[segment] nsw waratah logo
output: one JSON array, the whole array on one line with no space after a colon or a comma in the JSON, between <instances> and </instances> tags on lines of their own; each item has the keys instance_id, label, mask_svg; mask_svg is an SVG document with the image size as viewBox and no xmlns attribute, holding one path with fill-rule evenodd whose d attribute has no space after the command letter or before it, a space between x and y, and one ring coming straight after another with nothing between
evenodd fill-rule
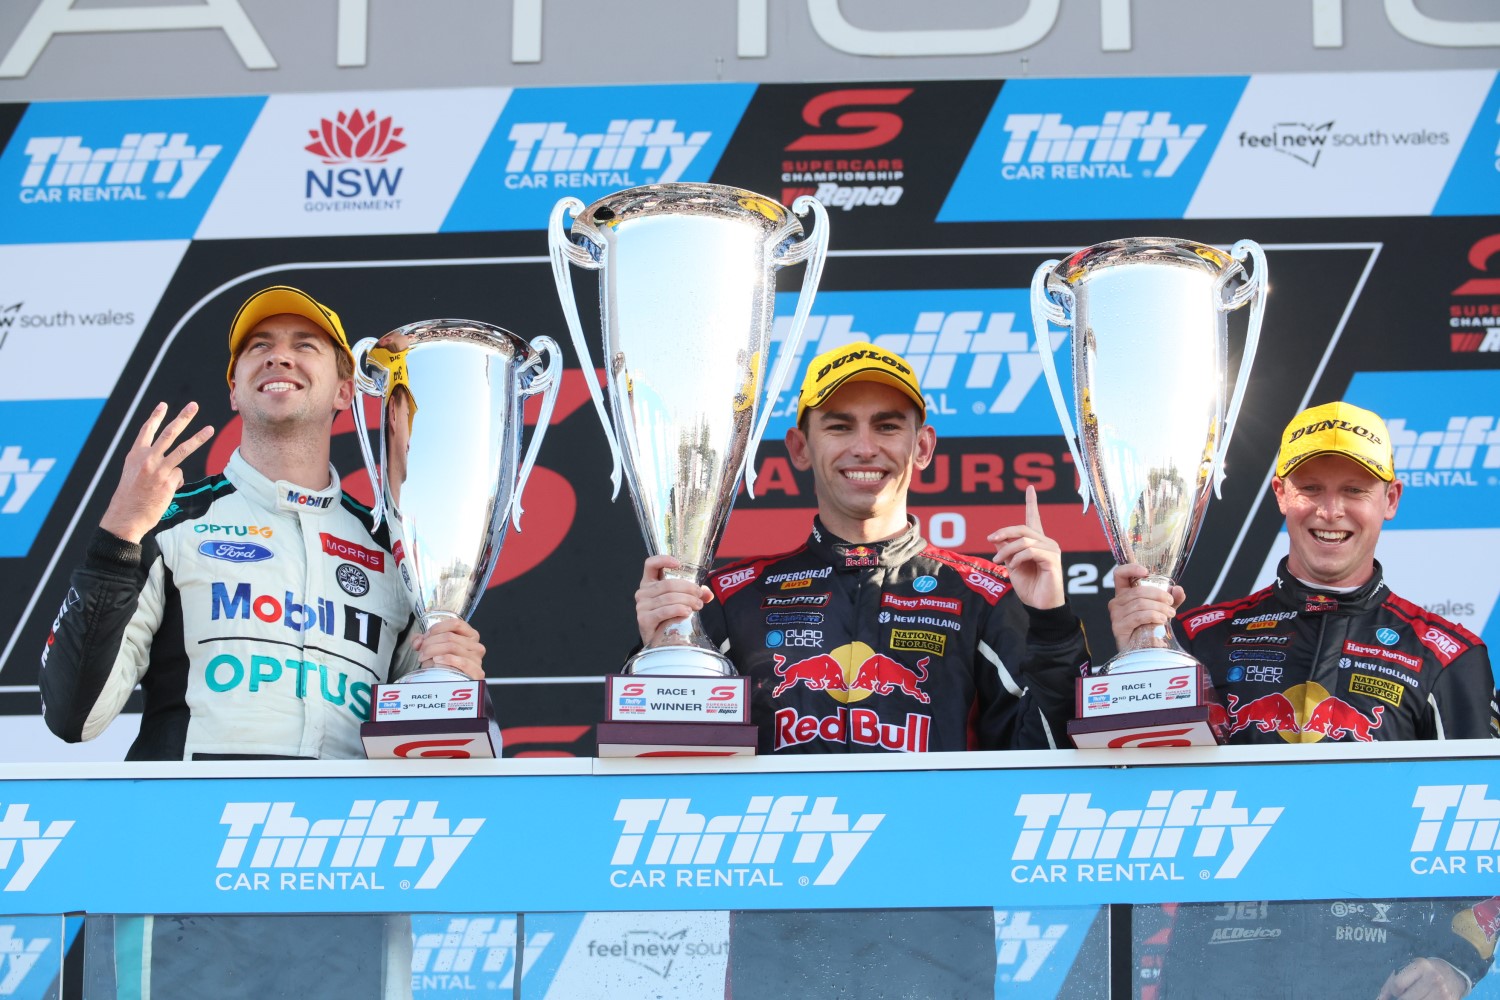
<instances>
[{"instance_id":1,"label":"nsw waratah logo","mask_svg":"<svg viewBox=\"0 0 1500 1000\"><path fill-rule=\"evenodd\" d=\"M362 111L357 109L347 112L339 112L334 119L322 118L317 129L308 130L314 141L303 148L329 164L339 164L352 162L383 163L392 154L406 148L406 143L399 141L404 129L395 125L391 116L379 118L374 110Z\"/></svg>"}]
</instances>

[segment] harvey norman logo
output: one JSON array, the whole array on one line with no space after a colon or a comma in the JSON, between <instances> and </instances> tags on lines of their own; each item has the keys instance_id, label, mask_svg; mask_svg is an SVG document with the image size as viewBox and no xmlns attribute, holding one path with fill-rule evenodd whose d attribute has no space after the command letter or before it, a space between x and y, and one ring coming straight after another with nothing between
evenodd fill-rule
<instances>
[{"instance_id":1,"label":"harvey norman logo","mask_svg":"<svg viewBox=\"0 0 1500 1000\"><path fill-rule=\"evenodd\" d=\"M885 814L865 814L855 818L837 811L837 797L817 797L809 808L807 796L753 796L744 812L712 816L693 812L691 799L621 799L613 818L624 825L611 859L610 884L617 888L716 887L782 886L789 871L797 875L798 885L836 885L883 820Z\"/></svg>"},{"instance_id":2,"label":"harvey norman logo","mask_svg":"<svg viewBox=\"0 0 1500 1000\"><path fill-rule=\"evenodd\" d=\"M696 155L711 138L710 131L682 131L674 119L612 119L602 133L573 133L565 121L514 123L507 137L512 146L505 168L504 186L511 189L532 188L569 189L573 188L671 182L680 179Z\"/></svg>"},{"instance_id":3,"label":"harvey norman logo","mask_svg":"<svg viewBox=\"0 0 1500 1000\"><path fill-rule=\"evenodd\" d=\"M1012 853L1011 879L1016 882L1069 882L1187 880L1187 870L1178 870L1178 861L1204 866L1196 878L1236 879L1284 811L1282 806L1258 808L1254 813L1235 805L1236 791L1180 790L1152 790L1143 807L1110 811L1090 805L1091 794L1023 794L1018 799L1014 814L1025 819Z\"/></svg>"},{"instance_id":4,"label":"harvey norman logo","mask_svg":"<svg viewBox=\"0 0 1500 1000\"><path fill-rule=\"evenodd\" d=\"M228 802L219 822L228 828L217 862L216 888L228 891L384 890L390 877L399 877L399 888L432 889L438 887L486 820L468 817L454 822L438 816L439 801L355 800L346 817L319 819L297 815L295 802Z\"/></svg>"},{"instance_id":5,"label":"harvey norman logo","mask_svg":"<svg viewBox=\"0 0 1500 1000\"><path fill-rule=\"evenodd\" d=\"M1172 122L1170 111L1107 110L1099 122L1068 122L1062 113L1011 113L1002 126L1008 137L1002 156L1001 178L1011 180L1135 178L1139 177L1171 178L1208 127L1201 123L1182 125Z\"/></svg>"},{"instance_id":6,"label":"harvey norman logo","mask_svg":"<svg viewBox=\"0 0 1500 1000\"><path fill-rule=\"evenodd\" d=\"M1497 856L1494 852L1500 848L1500 799L1488 798L1488 784L1417 786L1411 807L1421 810L1410 848L1411 853L1410 870L1417 875L1496 873Z\"/></svg>"},{"instance_id":7,"label":"harvey norman logo","mask_svg":"<svg viewBox=\"0 0 1500 1000\"><path fill-rule=\"evenodd\" d=\"M223 148L219 144L196 146L189 143L189 133L127 133L117 146L85 147L82 136L34 136L27 141L24 154L30 159L21 179L20 200L27 204L44 203L124 201L185 198Z\"/></svg>"},{"instance_id":8,"label":"harvey norman logo","mask_svg":"<svg viewBox=\"0 0 1500 1000\"><path fill-rule=\"evenodd\" d=\"M0 817L0 878L4 879L0 892L18 892L26 890L75 823L71 820L50 820L44 829L40 822L27 819L29 803L8 803Z\"/></svg>"}]
</instances>

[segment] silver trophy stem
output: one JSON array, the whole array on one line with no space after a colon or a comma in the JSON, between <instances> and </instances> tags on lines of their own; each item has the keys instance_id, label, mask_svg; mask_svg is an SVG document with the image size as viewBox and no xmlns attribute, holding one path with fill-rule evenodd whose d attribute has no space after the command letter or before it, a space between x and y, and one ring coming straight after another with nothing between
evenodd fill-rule
<instances>
[{"instance_id":1,"label":"silver trophy stem","mask_svg":"<svg viewBox=\"0 0 1500 1000\"><path fill-rule=\"evenodd\" d=\"M1063 433L1079 477L1078 491L1083 502L1083 512L1087 512L1090 502L1089 479L1080 453L1076 430L1070 417L1057 370L1051 340L1049 322L1072 330L1072 315L1073 301L1071 292L1064 287L1055 293L1048 288L1048 279L1060 261L1053 259L1044 262L1034 273L1031 285L1031 299L1033 322L1036 333L1035 347L1041 359L1045 377Z\"/></svg>"},{"instance_id":2,"label":"silver trophy stem","mask_svg":"<svg viewBox=\"0 0 1500 1000\"><path fill-rule=\"evenodd\" d=\"M382 409L382 430L384 425L384 406L388 372L368 357L369 351L379 343L375 338L364 338L353 347L355 391L352 409L362 459L372 488L372 530L381 527L384 511L384 496L377 465L369 440L369 433L363 403L363 395L380 396Z\"/></svg>"},{"instance_id":3,"label":"silver trophy stem","mask_svg":"<svg viewBox=\"0 0 1500 1000\"><path fill-rule=\"evenodd\" d=\"M543 396L538 419L525 457L521 466L513 498L511 518L514 531L521 532L522 498L538 452L549 427L551 416L560 387L562 358L561 349L551 337L537 336L530 344L538 354L517 372L518 378L545 362L545 366L520 393L523 398L541 392Z\"/></svg>"}]
</instances>

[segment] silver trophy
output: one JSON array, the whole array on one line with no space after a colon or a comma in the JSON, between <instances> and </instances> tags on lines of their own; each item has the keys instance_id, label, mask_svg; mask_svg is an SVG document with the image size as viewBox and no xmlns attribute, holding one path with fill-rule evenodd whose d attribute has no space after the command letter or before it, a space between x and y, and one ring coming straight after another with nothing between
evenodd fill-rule
<instances>
[{"instance_id":1,"label":"silver trophy","mask_svg":"<svg viewBox=\"0 0 1500 1000\"><path fill-rule=\"evenodd\" d=\"M1079 476L1085 511L1092 496L1116 562L1138 562L1150 571L1143 583L1167 589L1180 577L1202 524L1211 488L1217 496L1225 474L1225 460L1258 343L1268 285L1265 255L1256 243L1242 239L1228 253L1201 243L1163 238L1134 238L1102 243L1041 265L1032 279L1031 298L1038 352ZM1174 640L1170 628L1143 626L1098 673L1127 672L1197 663ZM1071 330L1076 425L1070 418L1053 357L1048 322ZM1226 414L1225 393L1229 368L1227 314L1248 302L1250 307L1247 337Z\"/></svg>"},{"instance_id":2,"label":"silver trophy","mask_svg":"<svg viewBox=\"0 0 1500 1000\"><path fill-rule=\"evenodd\" d=\"M474 320L436 319L406 325L378 339L366 338L354 346L355 382L359 393L380 398L380 465L372 454L361 397L353 407L363 459L374 490L374 526L388 520L397 568L423 631L440 618L470 618L493 572L509 524L520 530L522 494L547 427L561 380L561 354L554 340L539 336L530 344L507 330ZM543 392L540 416L519 471L525 398ZM464 675L450 667L432 666L407 673L400 682L450 680Z\"/></svg>"},{"instance_id":3,"label":"silver trophy","mask_svg":"<svg viewBox=\"0 0 1500 1000\"><path fill-rule=\"evenodd\" d=\"M612 479L617 496L622 462L649 551L676 557L682 566L671 575L700 582L705 579L743 474L753 497L755 451L796 354L826 256L828 219L821 204L804 195L793 204L797 216L812 212L817 222L808 238L790 210L761 194L722 185L678 183L633 188L604 197L586 208L577 198L563 198L551 211L549 238L555 281L577 352L613 454ZM631 658L626 673L701 676L733 676L735 668L707 639L696 615L666 627L663 637ZM605 363L613 421L606 415L575 301L569 264L600 272L600 305ZM775 271L803 261L807 264L797 309L762 404L760 395L774 315ZM564 228L565 213L573 216L571 232Z\"/></svg>"}]
</instances>

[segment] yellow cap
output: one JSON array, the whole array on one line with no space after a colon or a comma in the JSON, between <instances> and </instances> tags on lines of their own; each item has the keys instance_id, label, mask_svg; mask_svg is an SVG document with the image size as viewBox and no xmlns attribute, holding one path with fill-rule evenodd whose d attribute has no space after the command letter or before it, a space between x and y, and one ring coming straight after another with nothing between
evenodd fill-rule
<instances>
[{"instance_id":1,"label":"yellow cap","mask_svg":"<svg viewBox=\"0 0 1500 1000\"><path fill-rule=\"evenodd\" d=\"M841 386L854 381L872 381L891 386L909 397L916 406L921 420L925 423L925 400L911 366L898 355L868 342L856 342L839 347L816 356L809 362L799 395L797 418L799 425L806 410L822 406Z\"/></svg>"},{"instance_id":2,"label":"yellow cap","mask_svg":"<svg viewBox=\"0 0 1500 1000\"><path fill-rule=\"evenodd\" d=\"M1371 411L1341 401L1318 405L1301 411L1284 430L1275 475L1283 478L1308 459L1325 454L1338 455L1355 462L1383 481L1390 482L1394 477L1394 458L1389 432L1383 420Z\"/></svg>"},{"instance_id":3,"label":"yellow cap","mask_svg":"<svg viewBox=\"0 0 1500 1000\"><path fill-rule=\"evenodd\" d=\"M246 337L259 323L272 316L286 314L304 317L322 329L349 358L352 364L353 356L338 315L299 289L280 285L267 288L255 293L241 306L232 322L229 337L229 364L226 376L232 387L234 364Z\"/></svg>"}]
</instances>

